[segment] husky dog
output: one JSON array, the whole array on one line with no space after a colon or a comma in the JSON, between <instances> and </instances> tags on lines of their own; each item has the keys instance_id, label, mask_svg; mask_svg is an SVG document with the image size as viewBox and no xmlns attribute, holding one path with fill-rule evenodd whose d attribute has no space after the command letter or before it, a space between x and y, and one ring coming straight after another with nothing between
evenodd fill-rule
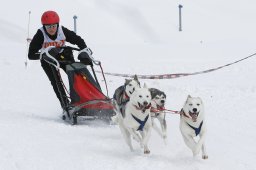
<instances>
[{"instance_id":1,"label":"husky dog","mask_svg":"<svg viewBox=\"0 0 256 170\"><path fill-rule=\"evenodd\" d=\"M158 132L161 137L163 137L163 138L166 143L167 133L167 126L165 118L166 113L164 111L165 107L166 95L164 92L154 88L150 88L149 90L151 94L152 99L151 102L151 111L150 109L152 120L152 124L154 129ZM160 122L161 130L159 128L154 122L154 120L156 117L159 121Z\"/></svg>"},{"instance_id":2,"label":"husky dog","mask_svg":"<svg viewBox=\"0 0 256 170\"><path fill-rule=\"evenodd\" d=\"M150 137L151 133L152 124L151 120L150 111L151 103L150 105L151 99L151 94L145 84L143 88L137 88L130 97L130 99L125 106L125 111L124 115L120 114L118 114L118 123L122 134L123 134L125 141L129 147L132 152L133 150L132 142L131 138L132 138L140 144L140 146L144 148L144 154L149 154L150 152L149 148L148 147L148 141Z\"/></svg>"},{"instance_id":3,"label":"husky dog","mask_svg":"<svg viewBox=\"0 0 256 170\"><path fill-rule=\"evenodd\" d=\"M117 112L124 113L124 107L127 102L128 102L131 95L135 90L135 89L140 87L140 83L136 74L134 77L134 79L125 79L125 84L116 89L114 94L113 96L114 102Z\"/></svg>"},{"instance_id":4,"label":"husky dog","mask_svg":"<svg viewBox=\"0 0 256 170\"><path fill-rule=\"evenodd\" d=\"M188 95L187 99L180 113L181 114L180 119L180 130L184 140L185 144L192 150L193 154L194 157L199 154L200 151L202 151L202 158L204 159L208 159L208 156L206 152L205 143L205 139L206 129L204 119L204 107L201 98L197 97L192 97ZM195 137L199 135L199 139L196 143Z\"/></svg>"}]
</instances>

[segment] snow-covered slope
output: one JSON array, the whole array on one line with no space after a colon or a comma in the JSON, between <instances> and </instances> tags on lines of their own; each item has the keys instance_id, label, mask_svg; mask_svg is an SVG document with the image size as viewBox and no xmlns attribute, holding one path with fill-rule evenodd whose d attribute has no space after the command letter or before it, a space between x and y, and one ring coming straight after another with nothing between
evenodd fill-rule
<instances>
[{"instance_id":1,"label":"snow-covered slope","mask_svg":"<svg viewBox=\"0 0 256 170\"><path fill-rule=\"evenodd\" d=\"M142 83L146 82L148 86L158 88L166 92L167 96L167 109L180 110L188 94L201 97L204 102L207 115L206 120L208 131L206 144L209 156L209 160L193 159L191 151L185 146L179 131L179 115L167 114L168 132L167 146L153 130L150 141L151 155L145 156L135 142L135 152L131 153L125 143L117 126L110 126L103 125L98 122L91 122L76 126L69 125L61 120L61 109L49 82L40 65L40 61L29 61L29 66L25 68L27 49L26 43L28 22L28 12L31 11L30 38L39 27L41 14L46 10L52 9L57 11L61 18L61 24L72 29L73 25L73 15L78 15L78 34L84 38L87 44L94 52L94 57L102 62L104 71L116 73L143 74L189 73L217 67L238 60L251 54L255 53L255 36L256 25L254 21L256 14L255 10L256 4L253 0L223 1L218 0L207 2L202 0L190 1L185 0L179 1L132 0L128 1L115 0L37 1L27 0L18 5L16 1L6 1L0 11L0 46L1 50L0 71L1 82L0 91L0 115L0 169L11 170L15 169L28 170L86 169L99 170L104 169L108 170L119 169L129 170L136 169L168 169L178 170L193 169L224 170L228 169L239 170L243 169L250 170L256 169L254 162L256 155L254 144L256 140L255 108L256 94L255 65L256 61L255 57L211 73L167 80L141 80ZM124 83L123 77L106 76L111 97L115 89ZM183 4L183 32L178 31L178 4ZM99 73L99 80L103 79Z\"/></svg>"}]
</instances>

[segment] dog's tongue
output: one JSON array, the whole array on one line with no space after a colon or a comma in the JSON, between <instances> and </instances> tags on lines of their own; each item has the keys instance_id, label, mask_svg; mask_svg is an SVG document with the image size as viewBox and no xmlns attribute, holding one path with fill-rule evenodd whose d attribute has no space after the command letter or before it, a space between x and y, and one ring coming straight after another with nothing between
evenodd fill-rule
<instances>
[{"instance_id":1,"label":"dog's tongue","mask_svg":"<svg viewBox=\"0 0 256 170\"><path fill-rule=\"evenodd\" d=\"M163 106L157 106L157 108L160 112L161 111L165 110L165 107Z\"/></svg>"},{"instance_id":2,"label":"dog's tongue","mask_svg":"<svg viewBox=\"0 0 256 170\"><path fill-rule=\"evenodd\" d=\"M190 115L193 121L196 122L197 120L198 114L196 113L190 113Z\"/></svg>"}]
</instances>

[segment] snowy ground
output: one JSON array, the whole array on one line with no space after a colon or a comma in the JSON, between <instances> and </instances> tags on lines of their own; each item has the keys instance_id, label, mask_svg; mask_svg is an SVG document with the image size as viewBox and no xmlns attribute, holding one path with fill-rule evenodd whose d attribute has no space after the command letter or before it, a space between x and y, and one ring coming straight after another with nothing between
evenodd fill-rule
<instances>
[{"instance_id":1,"label":"snowy ground","mask_svg":"<svg viewBox=\"0 0 256 170\"><path fill-rule=\"evenodd\" d=\"M166 146L154 130L149 145L151 153L148 157L143 154L138 145L134 142L135 152L131 153L125 143L117 126L108 126L100 124L100 122L86 123L76 126L69 125L61 120L61 109L50 85L38 61L29 61L29 65L25 69L28 11L31 10L30 38L40 26L40 16L45 10L54 9L60 14L62 24L67 27L73 28L72 15L78 15L78 34L85 38L87 44L94 52L94 57L102 61L104 71L116 73L141 74L191 73L217 67L240 59L256 52L255 43L255 30L256 4L253 0L222 1L218 0L210 2L199 0L191 2L186 0L180 1L156 0L124 1L119 0L57 1L40 1L36 3L31 0L27 0L21 5L14 1L6 1L0 12L0 46L1 50L0 71L1 83L0 96L0 169L11 170L43 170L72 169L113 170L117 169L132 170L152 169L195 170L224 170L228 169L237 170L252 170L256 169L254 161L256 157L256 147L254 146L256 139L255 109L256 93L255 66L256 62L255 57L211 73L167 80L141 80L142 83L146 82L148 86L158 88L166 92L167 96L167 109L180 110L188 94L202 97L207 115L206 120L208 131L206 144L209 156L209 160L193 159L191 151L185 146L179 131L179 115L167 114L168 132L168 142ZM124 83L123 77L106 76L111 97L115 89ZM183 32L178 31L178 4L183 4Z\"/></svg>"}]
</instances>

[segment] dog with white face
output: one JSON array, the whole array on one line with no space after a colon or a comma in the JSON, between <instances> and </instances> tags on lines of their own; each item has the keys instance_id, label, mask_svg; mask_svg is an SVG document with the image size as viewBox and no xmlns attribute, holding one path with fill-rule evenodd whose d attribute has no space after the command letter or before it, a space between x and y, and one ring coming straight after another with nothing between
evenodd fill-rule
<instances>
[{"instance_id":1,"label":"dog with white face","mask_svg":"<svg viewBox=\"0 0 256 170\"><path fill-rule=\"evenodd\" d=\"M180 130L185 143L192 151L194 157L198 155L201 150L202 152L202 159L208 159L208 154L207 156L205 145L205 141L206 129L204 119L205 115L203 103L200 97L192 97L188 95L187 99L180 113ZM197 142L194 138L198 136L199 136L199 140Z\"/></svg>"},{"instance_id":2,"label":"dog with white face","mask_svg":"<svg viewBox=\"0 0 256 170\"><path fill-rule=\"evenodd\" d=\"M152 125L153 127L164 140L166 144L167 134L167 127L166 120L165 118L166 114L164 110L165 110L166 95L163 91L161 91L155 88L150 88L149 90L151 94L152 99L151 102L151 111L150 109L152 120ZM158 119L159 122L161 127L161 131L160 129L154 121L156 119Z\"/></svg>"},{"instance_id":3,"label":"dog with white face","mask_svg":"<svg viewBox=\"0 0 256 170\"><path fill-rule=\"evenodd\" d=\"M132 140L133 139L139 143L142 148L144 148L144 154L149 154L150 152L149 148L148 147L148 142L149 138L150 138L152 125L150 113L151 101L151 94L145 84L144 87L135 89L135 90L130 97L130 99L125 106L125 113L124 115L120 114L118 114L118 123L122 134L123 134L125 141L129 147L131 151L133 151Z\"/></svg>"},{"instance_id":4,"label":"dog with white face","mask_svg":"<svg viewBox=\"0 0 256 170\"><path fill-rule=\"evenodd\" d=\"M129 100L132 93L137 89L135 88L140 88L140 83L136 74L134 77L134 79L125 79L125 84L116 89L113 96L115 107L117 112L124 113L124 107Z\"/></svg>"}]
</instances>

